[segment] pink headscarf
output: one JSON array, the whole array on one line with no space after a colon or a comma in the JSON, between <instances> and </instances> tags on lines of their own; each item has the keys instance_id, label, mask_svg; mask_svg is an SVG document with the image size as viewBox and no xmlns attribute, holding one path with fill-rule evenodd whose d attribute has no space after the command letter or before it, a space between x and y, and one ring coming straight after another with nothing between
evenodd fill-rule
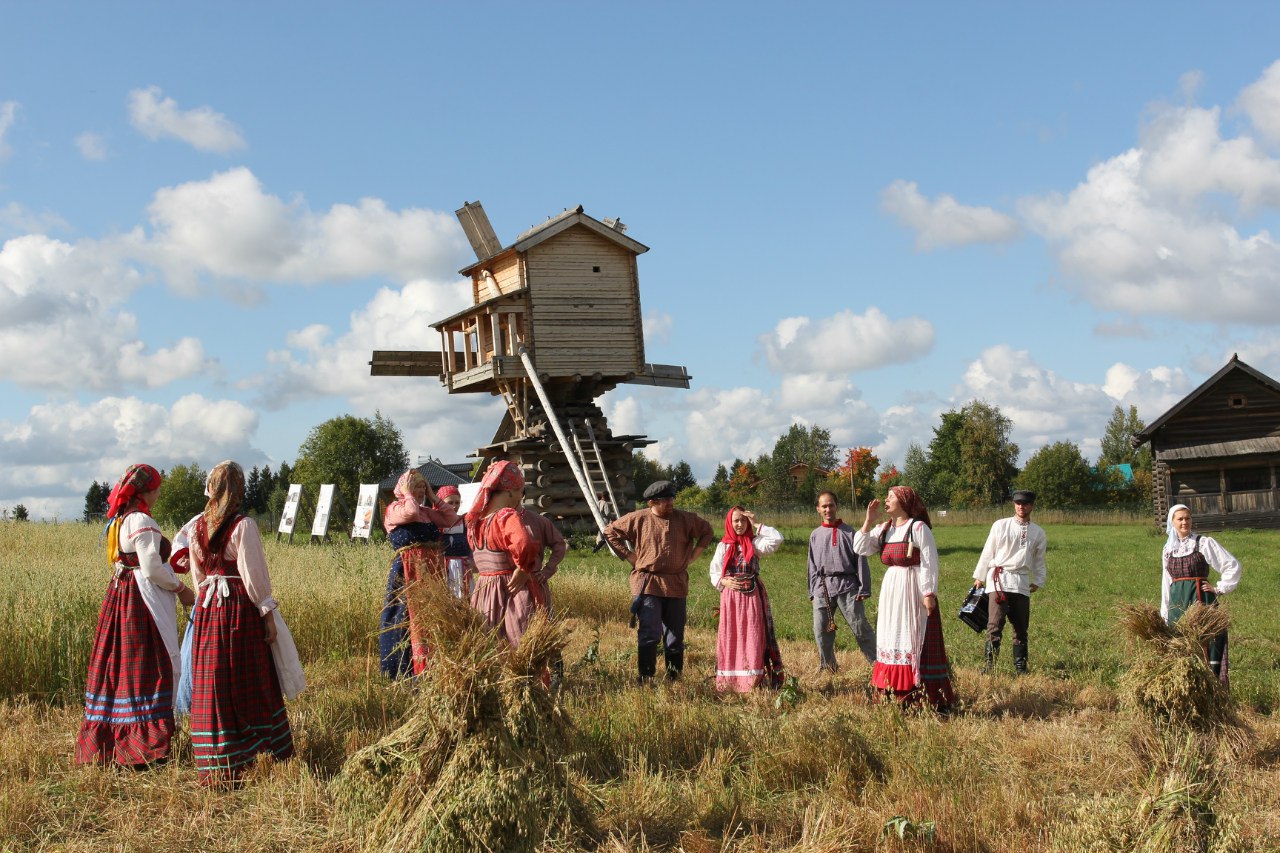
<instances>
[{"instance_id":1,"label":"pink headscarf","mask_svg":"<svg viewBox=\"0 0 1280 853\"><path fill-rule=\"evenodd\" d=\"M745 514L745 508L739 505L730 508L726 515L724 524L725 532L722 541L726 546L723 565L727 569L731 566L736 565L736 552L740 551L742 555L741 560L744 565L749 565L755 555L755 551L753 542L755 531L750 519L746 519L748 529L746 533L739 535L733 530L733 513L737 511Z\"/></svg>"},{"instance_id":2,"label":"pink headscarf","mask_svg":"<svg viewBox=\"0 0 1280 853\"><path fill-rule=\"evenodd\" d=\"M130 466L115 485L108 496L108 520L117 517L135 498L160 486L162 481L160 473L150 465L139 463ZM140 501L138 509L149 513L150 509L145 502Z\"/></svg>"},{"instance_id":3,"label":"pink headscarf","mask_svg":"<svg viewBox=\"0 0 1280 853\"><path fill-rule=\"evenodd\" d=\"M453 495L460 495L459 489L453 485L444 485L436 489L436 497L441 500Z\"/></svg>"},{"instance_id":4,"label":"pink headscarf","mask_svg":"<svg viewBox=\"0 0 1280 853\"><path fill-rule=\"evenodd\" d=\"M426 479L418 469L414 468L408 470L399 477L394 489L394 495L397 500L412 496L415 485L427 483Z\"/></svg>"},{"instance_id":5,"label":"pink headscarf","mask_svg":"<svg viewBox=\"0 0 1280 853\"><path fill-rule=\"evenodd\" d=\"M909 518L923 521L928 527L932 527L930 516L924 502L912 488L905 486L894 486L889 491L896 496L902 508Z\"/></svg>"},{"instance_id":6,"label":"pink headscarf","mask_svg":"<svg viewBox=\"0 0 1280 853\"><path fill-rule=\"evenodd\" d=\"M524 478L519 466L510 461L497 461L490 465L481 482L479 491L466 517L468 525L472 526L486 516L493 493L521 489L524 485Z\"/></svg>"}]
</instances>

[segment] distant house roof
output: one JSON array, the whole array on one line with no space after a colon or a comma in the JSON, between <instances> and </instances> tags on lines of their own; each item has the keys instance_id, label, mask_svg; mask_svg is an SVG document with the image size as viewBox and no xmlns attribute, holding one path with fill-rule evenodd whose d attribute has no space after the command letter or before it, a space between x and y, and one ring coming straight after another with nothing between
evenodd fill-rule
<instances>
[{"instance_id":1,"label":"distant house roof","mask_svg":"<svg viewBox=\"0 0 1280 853\"><path fill-rule=\"evenodd\" d=\"M428 461L416 467L433 488L445 485L458 485L469 482L468 478L460 476L449 468L459 468L461 464L448 466L434 461ZM393 490L402 472L384 479L379 485L380 490L387 491ZM471 465L466 463L465 467L469 472Z\"/></svg>"},{"instance_id":2,"label":"distant house roof","mask_svg":"<svg viewBox=\"0 0 1280 853\"><path fill-rule=\"evenodd\" d=\"M1233 371L1239 370L1273 391L1280 393L1280 383L1239 360L1238 354L1234 354L1229 362L1178 403L1132 438L1133 447L1137 447L1150 440L1163 426L1210 390L1227 375Z\"/></svg>"},{"instance_id":3,"label":"distant house roof","mask_svg":"<svg viewBox=\"0 0 1280 853\"><path fill-rule=\"evenodd\" d=\"M461 275L468 275L476 269L488 264L495 258L510 252L523 252L576 225L580 225L636 254L640 254L648 251L648 247L623 234L620 226L616 228L597 220L583 212L584 208L580 205L573 209L568 209L519 235L516 242L491 256L468 266L459 271Z\"/></svg>"}]
</instances>

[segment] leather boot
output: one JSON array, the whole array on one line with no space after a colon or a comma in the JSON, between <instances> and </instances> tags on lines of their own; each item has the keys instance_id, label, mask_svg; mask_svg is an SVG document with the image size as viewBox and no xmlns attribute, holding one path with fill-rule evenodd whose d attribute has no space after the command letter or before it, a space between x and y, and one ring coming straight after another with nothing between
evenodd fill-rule
<instances>
[{"instance_id":1,"label":"leather boot","mask_svg":"<svg viewBox=\"0 0 1280 853\"><path fill-rule=\"evenodd\" d=\"M656 672L657 645L639 645L637 654L638 666L638 683L643 684L651 682Z\"/></svg>"},{"instance_id":2,"label":"leather boot","mask_svg":"<svg viewBox=\"0 0 1280 853\"><path fill-rule=\"evenodd\" d=\"M987 641L985 648L985 662L981 672L984 674L989 674L994 670L998 656L1000 647L1000 643Z\"/></svg>"},{"instance_id":3,"label":"leather boot","mask_svg":"<svg viewBox=\"0 0 1280 853\"><path fill-rule=\"evenodd\" d=\"M666 674L667 681L676 681L680 676L683 669L684 654L682 650L679 652L665 652Z\"/></svg>"},{"instance_id":4,"label":"leather boot","mask_svg":"<svg viewBox=\"0 0 1280 853\"><path fill-rule=\"evenodd\" d=\"M1014 643L1013 648L1013 661L1015 672L1020 675L1026 674L1028 670L1027 659L1027 643Z\"/></svg>"}]
</instances>

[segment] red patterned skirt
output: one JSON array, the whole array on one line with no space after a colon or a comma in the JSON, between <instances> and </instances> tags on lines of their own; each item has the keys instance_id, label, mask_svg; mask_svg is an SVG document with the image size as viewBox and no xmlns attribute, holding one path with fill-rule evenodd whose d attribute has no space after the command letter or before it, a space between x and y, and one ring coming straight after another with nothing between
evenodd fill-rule
<instances>
[{"instance_id":1,"label":"red patterned skirt","mask_svg":"<svg viewBox=\"0 0 1280 853\"><path fill-rule=\"evenodd\" d=\"M226 576L227 597L213 596L206 606L202 589L199 615L195 621L192 649L193 688L190 717L191 735L199 781L204 784L233 780L262 752L283 760L293 755L294 750L290 726L269 645L265 641L262 617L247 595L239 576Z\"/></svg>"},{"instance_id":2,"label":"red patterned skirt","mask_svg":"<svg viewBox=\"0 0 1280 853\"><path fill-rule=\"evenodd\" d=\"M945 648L940 610L936 607L927 617L923 642L918 659L918 679L911 666L890 666L877 661L873 669L872 680L873 686L892 693L906 706L914 705L923 698L938 710L947 710L956 700L951 682L949 662Z\"/></svg>"},{"instance_id":3,"label":"red patterned skirt","mask_svg":"<svg viewBox=\"0 0 1280 853\"><path fill-rule=\"evenodd\" d=\"M173 704L173 663L156 624L140 594L134 572L129 570L112 580L101 608L87 675L85 693L85 717L77 739L76 758L77 763L115 763L128 766L142 765L166 758L174 729Z\"/></svg>"},{"instance_id":4,"label":"red patterned skirt","mask_svg":"<svg viewBox=\"0 0 1280 853\"><path fill-rule=\"evenodd\" d=\"M417 543L399 550L398 555L402 562L405 588L405 599L408 618L408 628L413 674L422 675L430 653L419 615L415 614L414 601L409 591L419 581L426 578L444 581L446 576L443 549L439 542Z\"/></svg>"}]
</instances>

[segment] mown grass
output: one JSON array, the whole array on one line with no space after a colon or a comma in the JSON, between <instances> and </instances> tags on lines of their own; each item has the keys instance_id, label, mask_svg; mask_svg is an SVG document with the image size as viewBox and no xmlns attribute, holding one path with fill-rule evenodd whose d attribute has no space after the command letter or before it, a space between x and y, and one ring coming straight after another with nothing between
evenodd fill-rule
<instances>
[{"instance_id":1,"label":"mown grass","mask_svg":"<svg viewBox=\"0 0 1280 853\"><path fill-rule=\"evenodd\" d=\"M606 556L572 550L554 584L557 608L569 619L568 675L562 701L572 725L565 763L591 793L600 850L1110 850L1140 816L1154 786L1117 687L1127 666L1115 605L1125 601L1158 601L1160 544L1144 524L1045 525L1049 535L1049 583L1033 602L1030 676L978 673L981 639L954 618L986 533L985 525L939 524L945 628L963 709L948 721L879 704L865 689L868 668L839 629L841 674L819 677L804 576L807 520L782 525L789 542L763 563L788 665L800 689L789 702L773 692L724 697L713 690L715 595L700 564L693 573L687 678L673 687L635 688L634 633L626 629L625 566ZM199 790L184 734L169 765L146 773L72 767L70 757L81 713L79 697L94 623L108 575L93 527L9 523L0 531L0 850L356 850L360 839L334 820L332 781L346 758L399 726L412 703L412 686L386 684L377 673L374 645L388 552L375 546L267 544L276 589L307 668L310 688L289 707L298 747L297 761L259 767L247 787L230 793ZM1225 829L1218 849L1280 850L1280 818L1273 805L1280 774L1280 721L1272 713L1280 699L1272 611L1280 596L1271 563L1280 534L1243 531L1217 537L1245 564L1244 582L1227 603L1232 619L1232 689L1253 732L1244 753L1226 769L1216 813ZM884 829L895 816L908 820L903 838Z\"/></svg>"}]
</instances>

